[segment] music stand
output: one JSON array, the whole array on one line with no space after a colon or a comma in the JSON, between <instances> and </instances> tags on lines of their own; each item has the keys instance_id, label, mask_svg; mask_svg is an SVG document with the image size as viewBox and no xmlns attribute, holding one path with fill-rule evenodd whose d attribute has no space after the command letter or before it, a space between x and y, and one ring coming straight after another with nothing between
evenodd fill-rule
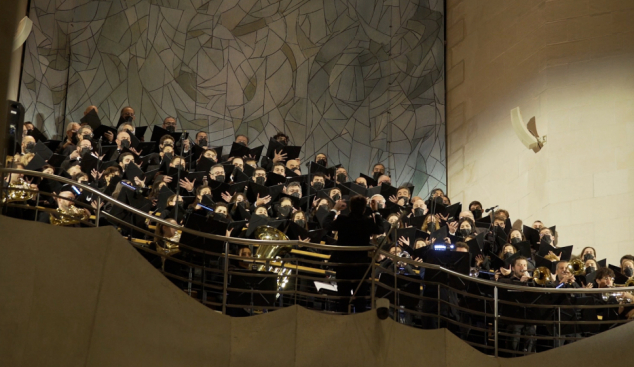
<instances>
[{"instance_id":1,"label":"music stand","mask_svg":"<svg viewBox=\"0 0 634 367\"><path fill-rule=\"evenodd\" d=\"M274 305L276 298L276 293L256 293L252 291L277 291L277 273L271 272L266 272L246 270L235 270L244 274L233 274L229 275L228 283L231 288L249 290L252 292L228 291L227 296L227 304L242 305L251 305L250 314L253 315L253 306L269 307ZM254 276L254 274L261 275L275 275L276 277L266 277Z\"/></svg>"}]
</instances>

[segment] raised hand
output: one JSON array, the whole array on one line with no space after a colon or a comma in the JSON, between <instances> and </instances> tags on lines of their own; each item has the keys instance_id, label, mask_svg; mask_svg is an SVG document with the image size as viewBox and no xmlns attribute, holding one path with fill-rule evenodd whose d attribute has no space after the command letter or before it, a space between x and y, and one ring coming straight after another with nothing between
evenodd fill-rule
<instances>
[{"instance_id":1,"label":"raised hand","mask_svg":"<svg viewBox=\"0 0 634 367\"><path fill-rule=\"evenodd\" d=\"M448 229L450 234L455 234L457 232L458 228L458 222L455 221L448 224Z\"/></svg>"},{"instance_id":2,"label":"raised hand","mask_svg":"<svg viewBox=\"0 0 634 367\"><path fill-rule=\"evenodd\" d=\"M343 200L338 200L335 204L334 208L332 208L338 212L345 209L347 206L346 202Z\"/></svg>"},{"instance_id":3,"label":"raised hand","mask_svg":"<svg viewBox=\"0 0 634 367\"><path fill-rule=\"evenodd\" d=\"M279 153L276 149L274 152L274 156L273 161L274 163L286 161L287 155L286 153L281 154L282 150L279 151Z\"/></svg>"},{"instance_id":4,"label":"raised hand","mask_svg":"<svg viewBox=\"0 0 634 367\"><path fill-rule=\"evenodd\" d=\"M115 138L113 133L109 131L103 134L103 137L110 142L112 142L114 139Z\"/></svg>"},{"instance_id":5,"label":"raised hand","mask_svg":"<svg viewBox=\"0 0 634 367\"><path fill-rule=\"evenodd\" d=\"M390 201L394 203L397 203L398 200L396 196L395 195L391 195L389 198Z\"/></svg>"},{"instance_id":6,"label":"raised hand","mask_svg":"<svg viewBox=\"0 0 634 367\"><path fill-rule=\"evenodd\" d=\"M260 205L264 205L268 204L271 200L271 196L269 195L266 196L262 198L259 197L259 193L257 196L257 198L255 204L256 207Z\"/></svg>"},{"instance_id":7,"label":"raised hand","mask_svg":"<svg viewBox=\"0 0 634 367\"><path fill-rule=\"evenodd\" d=\"M92 169L91 174L92 177L96 180L100 179L103 173L103 170L102 172L98 172L96 169Z\"/></svg>"},{"instance_id":8,"label":"raised hand","mask_svg":"<svg viewBox=\"0 0 634 367\"><path fill-rule=\"evenodd\" d=\"M228 203L231 201L232 197L232 196L229 192L225 191L224 193L221 193L221 196L224 201Z\"/></svg>"},{"instance_id":9,"label":"raised hand","mask_svg":"<svg viewBox=\"0 0 634 367\"><path fill-rule=\"evenodd\" d=\"M190 181L186 178L179 180L179 186L185 189L189 192L192 192L194 188L195 179L192 181Z\"/></svg>"},{"instance_id":10,"label":"raised hand","mask_svg":"<svg viewBox=\"0 0 634 367\"><path fill-rule=\"evenodd\" d=\"M404 238L406 237L402 236L398 239L399 244L402 246L408 246L410 245L410 241L409 238Z\"/></svg>"}]
</instances>

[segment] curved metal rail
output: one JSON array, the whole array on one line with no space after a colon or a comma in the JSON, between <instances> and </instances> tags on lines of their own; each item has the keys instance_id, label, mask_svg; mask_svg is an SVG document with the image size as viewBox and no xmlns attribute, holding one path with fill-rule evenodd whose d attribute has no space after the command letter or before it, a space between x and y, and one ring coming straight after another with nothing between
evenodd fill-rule
<instances>
[{"instance_id":1,"label":"curved metal rail","mask_svg":"<svg viewBox=\"0 0 634 367\"><path fill-rule=\"evenodd\" d=\"M85 226L99 226L102 218L121 230L125 229L141 238L125 237L145 258L178 287L208 307L233 315L246 315L271 311L288 305L297 304L323 312L347 313L354 298L370 301L370 308L374 309L377 298L389 298L391 316L399 322L419 327L446 327L483 352L498 355L516 356L532 352L505 347L503 341L517 344L529 340L543 350L574 341L613 326L621 324L628 320L601 320L585 321L564 319L567 314L619 309L620 304L524 304L504 298L509 294L529 294L547 297L585 297L606 294L606 289L563 289L520 286L471 277L433 264L421 263L398 257L370 246L361 247L318 244L299 241L268 241L229 237L202 232L174 224L125 204L89 186L59 176L18 169L0 168L0 175L16 174L40 177L72 185L91 194L96 202L96 207L75 203L95 214L94 218L81 224ZM214 243L214 247L180 243L178 254L169 253L155 246L155 240L167 240L147 227L141 227L120 219L101 209L105 202L140 218L146 223L160 224ZM419 271L440 271L453 282L444 283L401 274L396 261L389 268L381 268L378 263L343 264L330 261L327 252L354 251L373 252L375 259L380 255L409 265ZM330 290L317 289L318 284L330 289L350 280L335 276L342 266L362 266L370 276L357 286L353 300ZM284 258L257 259L230 254L230 246L247 246L252 249L262 245L285 245L293 248ZM548 311L548 318L536 319L528 314L508 313L512 307ZM51 209L14 202L1 205L27 210L47 211ZM536 326L537 333L518 334L514 328ZM597 331L565 334L570 327L590 328ZM255 272L247 270L256 265L264 265L270 272ZM392 285L379 281L383 273L393 278ZM610 289L613 292L634 292L634 287ZM409 289L399 289L399 281L410 282ZM360 296L359 288L370 288L366 295ZM37 200L42 196L58 196L38 191ZM286 287L280 287L279 283L285 280ZM348 306L346 311L342 311L342 304ZM235 264L248 267L243 269ZM464 284L461 288L454 284Z\"/></svg>"}]
</instances>

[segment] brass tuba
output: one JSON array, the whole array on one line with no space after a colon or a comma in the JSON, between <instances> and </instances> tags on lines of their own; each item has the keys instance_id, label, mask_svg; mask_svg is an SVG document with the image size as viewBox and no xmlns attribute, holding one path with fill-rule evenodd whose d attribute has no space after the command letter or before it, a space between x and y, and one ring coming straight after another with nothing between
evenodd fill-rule
<instances>
[{"instance_id":1,"label":"brass tuba","mask_svg":"<svg viewBox=\"0 0 634 367\"><path fill-rule=\"evenodd\" d=\"M3 196L2 201L4 203L22 201L27 201L33 199L36 194L32 191L26 191L31 189L30 185L24 179L20 178L17 182L9 184L7 188L5 189L8 193L3 192Z\"/></svg>"},{"instance_id":2,"label":"brass tuba","mask_svg":"<svg viewBox=\"0 0 634 367\"><path fill-rule=\"evenodd\" d=\"M292 245L272 245L260 244L256 252L255 258L260 259L273 259L292 250ZM255 231L255 237L261 240L290 240L281 230L265 225L261 225ZM267 263L265 264L261 264L256 267L256 271L273 271L279 275L277 281L278 289L282 290L288 282L288 278L287 275L290 274L291 270L282 266L278 268L274 268ZM281 295L277 294L277 298Z\"/></svg>"},{"instance_id":3,"label":"brass tuba","mask_svg":"<svg viewBox=\"0 0 634 367\"><path fill-rule=\"evenodd\" d=\"M551 271L547 267L541 266L543 267L538 267L534 270L532 279L533 279L535 283L541 285L545 285L552 281Z\"/></svg>"},{"instance_id":4,"label":"brass tuba","mask_svg":"<svg viewBox=\"0 0 634 367\"><path fill-rule=\"evenodd\" d=\"M90 218L90 215L84 210L71 205L68 209L59 208L54 212L50 214L50 223L57 226L64 226L75 225Z\"/></svg>"},{"instance_id":5,"label":"brass tuba","mask_svg":"<svg viewBox=\"0 0 634 367\"><path fill-rule=\"evenodd\" d=\"M292 250L292 246L288 245L272 245L260 244L256 252L255 258L260 259L272 259L282 254L284 254ZM255 232L255 237L261 240L290 240L282 231L266 225L262 225L257 228ZM266 271L267 266L263 264L258 266L257 271Z\"/></svg>"},{"instance_id":6,"label":"brass tuba","mask_svg":"<svg viewBox=\"0 0 634 367\"><path fill-rule=\"evenodd\" d=\"M571 274L577 276L581 275L585 275L585 263L580 258L576 258L572 260L571 260L568 265L567 267Z\"/></svg>"}]
</instances>

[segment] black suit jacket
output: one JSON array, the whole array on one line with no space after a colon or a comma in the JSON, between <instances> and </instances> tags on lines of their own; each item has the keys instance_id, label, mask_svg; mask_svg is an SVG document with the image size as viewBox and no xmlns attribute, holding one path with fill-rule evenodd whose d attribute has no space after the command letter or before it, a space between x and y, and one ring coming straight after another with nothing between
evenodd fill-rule
<instances>
[{"instance_id":1,"label":"black suit jacket","mask_svg":"<svg viewBox=\"0 0 634 367\"><path fill-rule=\"evenodd\" d=\"M384 233L383 223L383 219L378 213L373 216L357 215L353 214L347 215L339 215L335 221L336 212L332 211L326 216L323 222L323 227L328 230L338 232L338 237L337 244L344 246L369 246L371 235L380 234ZM333 251L331 261L336 262L367 262L370 260L366 252L360 251Z\"/></svg>"}]
</instances>

